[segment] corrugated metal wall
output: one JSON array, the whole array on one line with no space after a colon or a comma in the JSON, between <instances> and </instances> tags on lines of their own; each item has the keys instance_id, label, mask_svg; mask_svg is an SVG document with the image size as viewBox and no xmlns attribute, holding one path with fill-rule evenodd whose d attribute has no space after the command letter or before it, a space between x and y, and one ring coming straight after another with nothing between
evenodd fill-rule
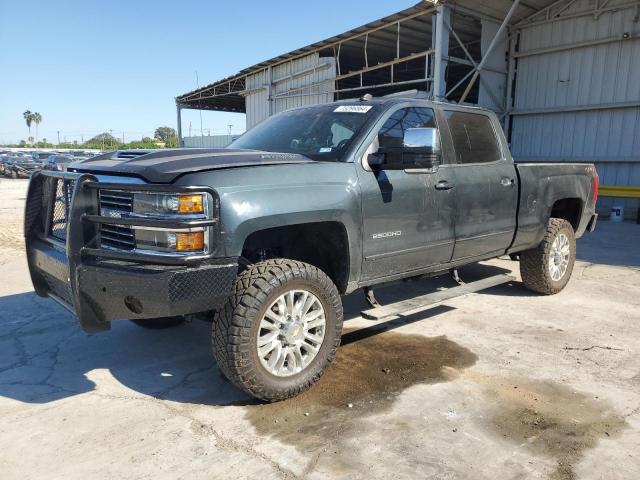
<instances>
[{"instance_id":1,"label":"corrugated metal wall","mask_svg":"<svg viewBox=\"0 0 640 480\"><path fill-rule=\"evenodd\" d=\"M602 184L640 186L640 40L637 36L640 31L640 24L635 18L636 10L625 0L611 0L606 6L624 5L621 9L549 22L521 29L518 64L511 143L514 156L519 160L562 161L584 161L596 163ZM628 216L635 216L638 200L601 199L599 206L601 212L608 211L613 202L624 205ZM561 15L566 16L594 8L595 0L577 0ZM551 52L536 52L540 50L600 41L604 43ZM632 35L630 39L622 39L625 33Z\"/></svg>"},{"instance_id":2,"label":"corrugated metal wall","mask_svg":"<svg viewBox=\"0 0 640 480\"><path fill-rule=\"evenodd\" d=\"M184 147L191 148L223 148L229 145L234 140L240 136L238 135L214 135L210 136L205 136L183 137Z\"/></svg>"},{"instance_id":3,"label":"corrugated metal wall","mask_svg":"<svg viewBox=\"0 0 640 480\"><path fill-rule=\"evenodd\" d=\"M298 59L278 65L247 77L246 88L248 92L246 99L246 126L247 130L251 128L272 114L300 106L325 103L333 101L334 82L332 80L336 75L335 59L328 57L320 57L318 52ZM269 91L273 100L269 106ZM316 86L304 88L311 85L320 83ZM288 91L290 95L284 96Z\"/></svg>"}]
</instances>

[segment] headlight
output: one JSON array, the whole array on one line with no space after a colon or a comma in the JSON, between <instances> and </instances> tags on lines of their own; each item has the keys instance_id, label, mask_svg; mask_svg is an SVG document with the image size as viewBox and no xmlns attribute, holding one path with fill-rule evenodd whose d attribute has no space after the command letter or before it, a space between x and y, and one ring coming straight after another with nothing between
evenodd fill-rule
<instances>
[{"instance_id":1,"label":"headlight","mask_svg":"<svg viewBox=\"0 0 640 480\"><path fill-rule=\"evenodd\" d=\"M208 218L207 194L201 193L176 194L134 193L133 200L133 215L154 216L183 218L187 215L191 218ZM208 235L208 229L201 229L194 231L168 231L148 229L135 229L136 249L155 250L165 252L190 253L205 252L207 248L206 236Z\"/></svg>"},{"instance_id":2,"label":"headlight","mask_svg":"<svg viewBox=\"0 0 640 480\"><path fill-rule=\"evenodd\" d=\"M101 245L108 248L123 249L130 249L142 253L154 253L162 255L191 255L206 254L210 252L210 239L213 231L212 222L208 222L206 226L190 226L191 222L201 220L212 220L217 214L217 201L210 193L200 192L176 193L132 192L131 193L114 190L100 190L100 216L148 219L157 220L157 225L146 224L118 225L103 225L101 232ZM171 223L171 227L162 225Z\"/></svg>"},{"instance_id":3,"label":"headlight","mask_svg":"<svg viewBox=\"0 0 640 480\"><path fill-rule=\"evenodd\" d=\"M178 195L164 194L135 193L133 203L133 212L143 214L204 214L206 209L205 195L201 194L182 194Z\"/></svg>"},{"instance_id":4,"label":"headlight","mask_svg":"<svg viewBox=\"0 0 640 480\"><path fill-rule=\"evenodd\" d=\"M135 238L136 240L136 247L140 249L151 250L155 250L167 252L197 252L205 250L205 231L187 232L177 232L150 230L136 230Z\"/></svg>"}]
</instances>

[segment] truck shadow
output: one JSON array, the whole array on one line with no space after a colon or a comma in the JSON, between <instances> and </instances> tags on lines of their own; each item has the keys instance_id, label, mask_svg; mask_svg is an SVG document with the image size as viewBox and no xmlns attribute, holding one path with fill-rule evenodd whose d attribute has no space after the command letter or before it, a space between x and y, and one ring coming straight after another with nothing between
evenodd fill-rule
<instances>
[{"instance_id":1,"label":"truck shadow","mask_svg":"<svg viewBox=\"0 0 640 480\"><path fill-rule=\"evenodd\" d=\"M213 405L250 404L255 402L228 382L217 369L210 347L210 324L196 321L172 329L161 331L144 329L126 321L114 321L110 332L92 335L81 332L76 318L47 299L41 299L32 292L0 297L0 395L27 403L46 403L94 390L100 395L133 397L148 396L166 400ZM349 345L414 322L422 321L452 310L449 306L441 305L409 315L396 317L388 321L372 322L370 326L357 330L350 328L349 321L360 317L359 312L368 307L361 292L344 298L345 332L342 344ZM378 296L383 303L398 301L434 291L439 287L456 285L451 278L430 278L379 289ZM468 279L504 273L504 269L487 265L479 265L464 271L462 277ZM524 293L519 287L502 286L491 289L491 293L507 295ZM115 378L117 382L109 381L109 377Z\"/></svg>"},{"instance_id":2,"label":"truck shadow","mask_svg":"<svg viewBox=\"0 0 640 480\"><path fill-rule=\"evenodd\" d=\"M147 330L126 321L113 322L112 330L106 333L90 335L80 330L76 319L61 308L30 293L0 297L0 395L23 402L42 404L89 392L111 397L152 397L162 400L218 406L256 404L254 400L230 384L223 376L217 367L210 348L210 324L196 321L164 331ZM417 314L398 318L385 322L376 322L369 327L357 330L349 329L343 336L343 345L351 345L407 324L427 319L451 310L451 306L440 306ZM349 305L357 298L348 296L345 303Z\"/></svg>"}]
</instances>

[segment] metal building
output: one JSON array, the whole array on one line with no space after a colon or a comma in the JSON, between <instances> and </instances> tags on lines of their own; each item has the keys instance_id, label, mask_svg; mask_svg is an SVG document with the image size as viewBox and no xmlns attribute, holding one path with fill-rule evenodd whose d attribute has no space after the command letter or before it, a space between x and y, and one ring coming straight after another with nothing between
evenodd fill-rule
<instances>
[{"instance_id":1,"label":"metal building","mask_svg":"<svg viewBox=\"0 0 640 480\"><path fill-rule=\"evenodd\" d=\"M405 10L336 36L290 52L247 68L234 75L177 97L178 130L181 134L181 110L186 108L246 113L247 130L272 114L294 107L360 96L365 93L381 95L412 89L423 90L436 99L482 105L499 113L516 161L583 161L596 163L602 184L599 211L607 214L612 203L624 206L628 217L637 216L640 193L640 0L470 0L424 1Z\"/></svg>"}]
</instances>

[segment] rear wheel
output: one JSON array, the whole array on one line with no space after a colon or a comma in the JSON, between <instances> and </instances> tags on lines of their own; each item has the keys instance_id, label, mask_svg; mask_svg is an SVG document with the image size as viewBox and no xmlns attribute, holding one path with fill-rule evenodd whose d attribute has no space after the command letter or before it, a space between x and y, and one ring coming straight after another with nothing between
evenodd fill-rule
<instances>
[{"instance_id":1,"label":"rear wheel","mask_svg":"<svg viewBox=\"0 0 640 480\"><path fill-rule=\"evenodd\" d=\"M305 263L283 259L261 262L253 265L239 275L236 281L235 293L217 313L213 325L212 335L214 355L221 370L230 381L254 397L268 401L282 400L300 394L318 381L333 359L340 341L343 317L341 300L335 285L322 271Z\"/></svg>"},{"instance_id":2,"label":"rear wheel","mask_svg":"<svg viewBox=\"0 0 640 480\"><path fill-rule=\"evenodd\" d=\"M575 234L572 226L567 220L556 218L550 218L543 241L535 248L520 253L520 269L523 282L527 288L536 292L548 295L559 293L566 286L570 279L576 258L576 245Z\"/></svg>"},{"instance_id":3,"label":"rear wheel","mask_svg":"<svg viewBox=\"0 0 640 480\"><path fill-rule=\"evenodd\" d=\"M185 318L181 316L171 316L173 317L168 317L153 319L133 319L130 321L141 327L149 329L163 329L175 327L181 324L185 321Z\"/></svg>"}]
</instances>

